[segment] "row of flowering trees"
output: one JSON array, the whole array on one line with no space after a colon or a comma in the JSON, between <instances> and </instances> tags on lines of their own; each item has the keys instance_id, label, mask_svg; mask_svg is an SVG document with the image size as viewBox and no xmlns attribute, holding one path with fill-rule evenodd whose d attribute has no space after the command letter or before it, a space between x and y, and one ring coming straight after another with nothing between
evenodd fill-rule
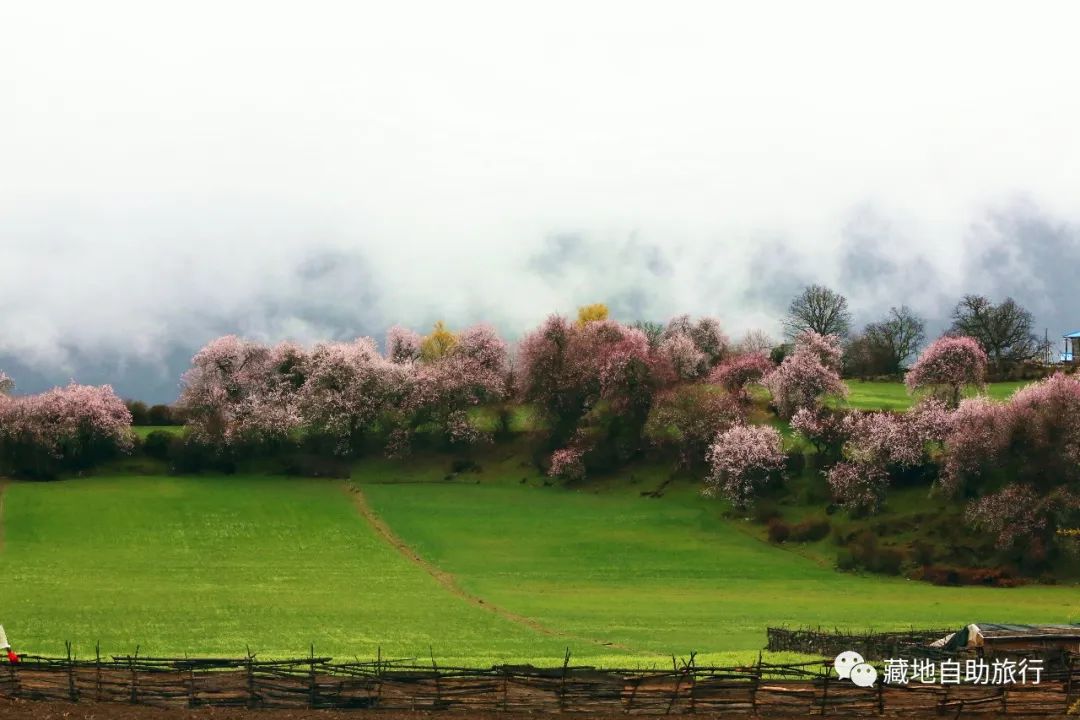
<instances>
[{"instance_id":1,"label":"row of flowering trees","mask_svg":"<svg viewBox=\"0 0 1080 720\"><path fill-rule=\"evenodd\" d=\"M121 399L107 386L98 387L74 384L35 395L11 397L14 382L0 371L0 472L39 478L50 478L62 471L80 470L129 449L132 443L130 413Z\"/></svg>"},{"instance_id":2,"label":"row of flowering trees","mask_svg":"<svg viewBox=\"0 0 1080 720\"><path fill-rule=\"evenodd\" d=\"M547 463L555 475L580 476L587 468L623 462L641 451L648 427L660 442L679 446L687 463L700 462L717 431L741 418L746 385L772 367L765 355L737 355L714 319L677 317L653 334L609 319L603 305L583 307L576 321L553 315L521 340L513 363L506 345L489 326L479 325L455 334L439 323L427 337L397 326L390 330L382 354L372 339L318 344L309 349L288 342L270 346L227 335L204 346L183 377L180 404L188 419L191 440L223 451L273 444L298 435L325 441L339 454L350 454L368 437L381 437L391 455L405 454L419 433L435 434L452 445L470 445L489 439L491 431L481 429L469 414L474 407L500 405L511 398L531 403L549 430ZM733 392L716 392L705 381L714 377Z\"/></svg>"},{"instance_id":3,"label":"row of flowering trees","mask_svg":"<svg viewBox=\"0 0 1080 720\"><path fill-rule=\"evenodd\" d=\"M231 336L215 339L195 355L191 368L183 375L180 405L187 414L191 440L225 452L283 441L299 433L328 444L335 453L348 455L374 430L382 431L390 455L406 455L419 428L429 428L450 443L475 443L487 436L467 417L470 407L502 401L508 392L507 347L490 326L477 325L455 335L439 325L427 339L399 326L389 330L386 355L379 352L373 339L320 343L309 349L288 342L269 346Z\"/></svg>"}]
</instances>

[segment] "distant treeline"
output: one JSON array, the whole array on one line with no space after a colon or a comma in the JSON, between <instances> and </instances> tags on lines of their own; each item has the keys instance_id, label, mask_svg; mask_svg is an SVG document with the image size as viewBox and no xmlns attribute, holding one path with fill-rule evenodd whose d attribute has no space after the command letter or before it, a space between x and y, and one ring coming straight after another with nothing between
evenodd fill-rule
<instances>
[{"instance_id":1,"label":"distant treeline","mask_svg":"<svg viewBox=\"0 0 1080 720\"><path fill-rule=\"evenodd\" d=\"M131 416L131 425L136 426L160 426L183 425L186 420L183 411L179 408L171 405L161 404L148 405L142 401L134 400L126 400L125 404Z\"/></svg>"}]
</instances>

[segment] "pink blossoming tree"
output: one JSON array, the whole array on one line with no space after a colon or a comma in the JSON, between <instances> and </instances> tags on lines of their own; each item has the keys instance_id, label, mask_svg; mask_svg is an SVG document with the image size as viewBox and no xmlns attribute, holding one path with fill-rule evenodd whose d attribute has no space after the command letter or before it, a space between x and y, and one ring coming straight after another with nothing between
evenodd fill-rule
<instances>
[{"instance_id":1,"label":"pink blossoming tree","mask_svg":"<svg viewBox=\"0 0 1080 720\"><path fill-rule=\"evenodd\" d=\"M736 354L723 361L713 369L709 377L709 382L721 385L734 397L745 403L749 398L747 390L749 385L759 382L776 367L765 353L757 352Z\"/></svg>"},{"instance_id":2,"label":"pink blossoming tree","mask_svg":"<svg viewBox=\"0 0 1080 720\"><path fill-rule=\"evenodd\" d=\"M844 418L842 434L847 437L842 449L845 461L834 466L826 475L835 499L847 507L862 512L876 512L882 506L891 477L897 473L928 465L930 444L939 442L946 432L949 424L948 412L943 403L928 397L907 413L877 412L851 412Z\"/></svg>"},{"instance_id":3,"label":"pink blossoming tree","mask_svg":"<svg viewBox=\"0 0 1080 720\"><path fill-rule=\"evenodd\" d=\"M583 460L583 450L575 446L570 446L555 451L551 457L549 472L550 476L568 480L579 480L585 477L585 468Z\"/></svg>"},{"instance_id":4,"label":"pink blossoming tree","mask_svg":"<svg viewBox=\"0 0 1080 720\"><path fill-rule=\"evenodd\" d=\"M638 451L644 426L656 392L672 382L675 376L669 360L662 351L654 350L643 331L606 319L594 320L582 325L572 324L559 316L552 316L537 330L523 338L519 346L516 382L521 399L535 403L551 427L551 445L555 448L566 446L571 437L582 432L590 438L588 457L626 460Z\"/></svg>"},{"instance_id":5,"label":"pink blossoming tree","mask_svg":"<svg viewBox=\"0 0 1080 720\"><path fill-rule=\"evenodd\" d=\"M984 387L988 360L985 352L975 339L964 336L957 337L945 336L937 340L924 350L905 377L905 383L911 392L926 388L953 407L958 406L963 389L968 386Z\"/></svg>"},{"instance_id":6,"label":"pink blossoming tree","mask_svg":"<svg viewBox=\"0 0 1080 720\"><path fill-rule=\"evenodd\" d=\"M941 488L949 495L954 495L970 490L998 464L1011 435L1012 418L1007 406L981 396L962 400L956 410L952 413L945 437L945 450L940 481Z\"/></svg>"},{"instance_id":7,"label":"pink blossoming tree","mask_svg":"<svg viewBox=\"0 0 1080 720\"><path fill-rule=\"evenodd\" d=\"M1046 488L1056 485L1080 482L1080 378L1057 372L1049 378L1022 388L1013 395L1007 405L1012 421L1012 440L1010 445L1018 473L1037 485Z\"/></svg>"},{"instance_id":8,"label":"pink blossoming tree","mask_svg":"<svg viewBox=\"0 0 1080 720\"><path fill-rule=\"evenodd\" d=\"M501 401L507 393L507 346L489 325L479 325L467 329L457 336L456 341L444 354L412 366L404 380L397 428L399 432L391 445L391 452L401 454L408 449L407 438L423 425L433 426L451 445L469 445L490 440L490 433L482 430L469 418L468 410L481 404Z\"/></svg>"},{"instance_id":9,"label":"pink blossoming tree","mask_svg":"<svg viewBox=\"0 0 1080 720\"><path fill-rule=\"evenodd\" d=\"M826 408L799 408L792 417L790 423L793 430L808 441L820 455L835 458L839 453L844 443L848 438L848 428L845 423L845 414L837 410Z\"/></svg>"},{"instance_id":10,"label":"pink blossoming tree","mask_svg":"<svg viewBox=\"0 0 1080 720\"><path fill-rule=\"evenodd\" d=\"M573 432L579 420L587 410L594 395L591 379L576 349L578 331L574 325L561 316L553 315L547 318L538 329L525 335L519 343L515 379L519 396L525 401L534 403L551 426L554 444L565 442Z\"/></svg>"},{"instance_id":11,"label":"pink blossoming tree","mask_svg":"<svg viewBox=\"0 0 1080 720\"><path fill-rule=\"evenodd\" d=\"M357 448L364 432L370 429L387 407L395 384L405 370L380 356L371 338L362 338L352 342L322 343L315 346L306 359L304 383L297 389L296 404L306 430L311 435L330 439L337 454L349 454Z\"/></svg>"},{"instance_id":12,"label":"pink blossoming tree","mask_svg":"<svg viewBox=\"0 0 1080 720\"><path fill-rule=\"evenodd\" d=\"M815 409L820 407L822 398L829 395L846 397L847 388L840 378L839 369L842 352L839 340L835 335L824 336L810 330L801 332L796 338L794 352L764 378L763 384L771 391L773 404L782 418L791 418L800 408Z\"/></svg>"},{"instance_id":13,"label":"pink blossoming tree","mask_svg":"<svg viewBox=\"0 0 1080 720\"><path fill-rule=\"evenodd\" d=\"M744 408L730 396L703 384L681 384L662 391L657 396L651 408L645 431L654 445L677 452L679 465L685 467L699 466L705 459L709 446L719 433L744 420Z\"/></svg>"},{"instance_id":14,"label":"pink blossoming tree","mask_svg":"<svg viewBox=\"0 0 1080 720\"><path fill-rule=\"evenodd\" d=\"M708 357L695 344L693 340L688 334L678 333L667 337L661 341L659 348L661 353L666 357L676 375L681 379L693 379L699 377L708 369Z\"/></svg>"},{"instance_id":15,"label":"pink blossoming tree","mask_svg":"<svg viewBox=\"0 0 1080 720\"><path fill-rule=\"evenodd\" d=\"M700 374L704 373L723 359L728 354L730 342L721 328L720 322L715 318L705 316L693 321L689 316L684 314L671 319L665 328L661 337L661 341L681 335L690 339L698 351L704 355L705 360Z\"/></svg>"},{"instance_id":16,"label":"pink blossoming tree","mask_svg":"<svg viewBox=\"0 0 1080 720\"><path fill-rule=\"evenodd\" d=\"M1080 411L1080 380L1062 373L1027 386L1016 392L1008 402L1000 403L981 397L963 400L952 416L946 437L941 486L950 493L972 492L996 474L1002 473L1047 492L1055 487L1080 481L1080 426L1075 419Z\"/></svg>"},{"instance_id":17,"label":"pink blossoming tree","mask_svg":"<svg viewBox=\"0 0 1080 720\"><path fill-rule=\"evenodd\" d=\"M302 422L296 404L296 387L303 380L296 374L303 364L298 346L284 343L274 348L233 336L226 336L212 341L194 356L191 368L182 377L179 405L187 414L189 431L193 440L221 450L243 444L259 444L284 438Z\"/></svg>"},{"instance_id":18,"label":"pink blossoming tree","mask_svg":"<svg viewBox=\"0 0 1080 720\"><path fill-rule=\"evenodd\" d=\"M63 470L83 468L120 452L127 452L132 448L131 415L123 402L108 385L95 387L73 384L36 395L0 399L0 470L37 477L50 477Z\"/></svg>"},{"instance_id":19,"label":"pink blossoming tree","mask_svg":"<svg viewBox=\"0 0 1080 720\"><path fill-rule=\"evenodd\" d=\"M414 362L420 359L421 353L422 336L416 332L398 325L394 325L388 331L386 343L387 358L392 362L400 364Z\"/></svg>"},{"instance_id":20,"label":"pink blossoming tree","mask_svg":"<svg viewBox=\"0 0 1080 720\"><path fill-rule=\"evenodd\" d=\"M710 473L706 480L706 492L719 493L731 501L735 508L742 510L750 506L763 487L775 479L785 465L782 437L778 431L769 426L738 424L719 434L708 451L707 459L710 465Z\"/></svg>"},{"instance_id":21,"label":"pink blossoming tree","mask_svg":"<svg viewBox=\"0 0 1080 720\"><path fill-rule=\"evenodd\" d=\"M994 534L996 546L1001 549L1018 548L1043 556L1054 542L1057 528L1074 526L1080 519L1080 496L1063 487L1044 493L1029 485L1014 483L997 492L986 495L969 504L965 518L973 527ZM1041 557L1030 558L1026 560L1041 560Z\"/></svg>"},{"instance_id":22,"label":"pink blossoming tree","mask_svg":"<svg viewBox=\"0 0 1080 720\"><path fill-rule=\"evenodd\" d=\"M832 466L825 474L832 494L842 505L856 512L873 513L879 510L886 494L889 482L888 474L880 464L874 463L843 461Z\"/></svg>"}]
</instances>

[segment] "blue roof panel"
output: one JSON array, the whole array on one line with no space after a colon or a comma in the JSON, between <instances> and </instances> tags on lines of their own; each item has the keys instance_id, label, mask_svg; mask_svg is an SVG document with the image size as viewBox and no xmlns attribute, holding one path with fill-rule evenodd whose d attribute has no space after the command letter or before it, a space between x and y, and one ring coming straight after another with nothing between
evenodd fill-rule
<instances>
[{"instance_id":1,"label":"blue roof panel","mask_svg":"<svg viewBox=\"0 0 1080 720\"><path fill-rule=\"evenodd\" d=\"M1080 338L1080 330L1079 330L1066 334L1062 337L1067 338Z\"/></svg>"}]
</instances>

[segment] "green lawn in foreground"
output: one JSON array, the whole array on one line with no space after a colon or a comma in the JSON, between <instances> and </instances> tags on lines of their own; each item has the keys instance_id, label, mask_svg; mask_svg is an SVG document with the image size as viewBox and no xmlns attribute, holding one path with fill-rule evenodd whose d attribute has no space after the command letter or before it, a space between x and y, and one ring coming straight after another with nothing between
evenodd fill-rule
<instances>
[{"instance_id":1,"label":"green lawn in foreground","mask_svg":"<svg viewBox=\"0 0 1080 720\"><path fill-rule=\"evenodd\" d=\"M306 655L313 641L316 652L345 657L374 657L381 643L384 657L427 657L431 645L439 661L487 662L536 656L561 658L567 640L549 637L499 618L452 595L373 533L355 509L342 481L233 476L180 478L156 476L75 479L49 483L14 483L6 488L3 509L5 548L0 553L0 619L13 643L23 652L63 654L65 639L73 640L80 655L92 654L97 639L106 653L127 654L141 644L143 654L183 654L242 655L247 645L265 656Z\"/></svg>"},{"instance_id":2,"label":"green lawn in foreground","mask_svg":"<svg viewBox=\"0 0 1080 720\"><path fill-rule=\"evenodd\" d=\"M858 409L887 410L905 410L911 407L916 399L908 393L906 386L900 382L887 382L847 380L849 395L843 405ZM1021 387L1026 385L1029 381L1011 381L987 384L986 393L995 400L1005 400Z\"/></svg>"},{"instance_id":3,"label":"green lawn in foreground","mask_svg":"<svg viewBox=\"0 0 1080 720\"><path fill-rule=\"evenodd\" d=\"M356 476L375 509L418 551L458 577L464 588L501 606L571 632L629 645L645 653L686 653L696 649L706 657L749 658L762 646L766 626L780 624L854 628L955 627L974 621L1029 622L1080 622L1080 588L1073 586L1031 586L1009 589L939 587L904 579L841 573L789 550L755 540L742 523L722 520L720 502L704 499L689 482L668 491L660 500L641 497L640 491L654 489L668 474L658 469L629 471L621 482L570 490L555 486L545 487L529 471L513 469L507 464L457 482L426 485L396 484L384 468L358 468Z\"/></svg>"}]
</instances>

